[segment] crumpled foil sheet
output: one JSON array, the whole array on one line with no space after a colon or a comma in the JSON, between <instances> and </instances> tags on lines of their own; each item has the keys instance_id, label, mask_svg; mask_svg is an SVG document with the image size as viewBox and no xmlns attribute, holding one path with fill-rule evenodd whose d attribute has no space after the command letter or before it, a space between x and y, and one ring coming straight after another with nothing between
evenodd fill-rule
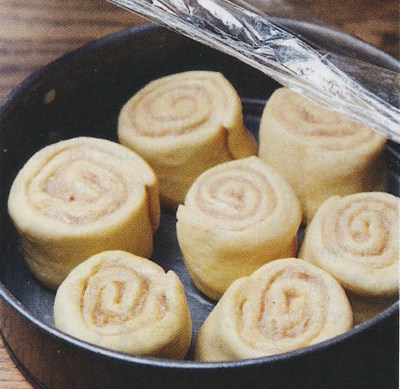
<instances>
[{"instance_id":1,"label":"crumpled foil sheet","mask_svg":"<svg viewBox=\"0 0 400 389\"><path fill-rule=\"evenodd\" d=\"M110 0L108 1L141 15L166 27L235 57L261 71L285 86L333 110L343 114L376 130L389 139L400 142L400 78L399 73L350 58L327 52L322 48L313 47L283 27L271 21L264 11L252 4L242 0Z\"/></svg>"}]
</instances>

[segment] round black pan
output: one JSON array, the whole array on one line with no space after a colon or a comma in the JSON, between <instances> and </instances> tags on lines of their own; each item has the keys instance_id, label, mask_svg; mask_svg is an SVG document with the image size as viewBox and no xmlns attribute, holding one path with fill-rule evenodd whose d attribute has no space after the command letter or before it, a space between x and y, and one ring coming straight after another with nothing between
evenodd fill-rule
<instances>
[{"instance_id":1,"label":"round black pan","mask_svg":"<svg viewBox=\"0 0 400 389\"><path fill-rule=\"evenodd\" d=\"M0 328L5 342L18 365L38 388L293 388L398 388L398 303L394 304L376 317L341 336L317 345L285 354L251 360L219 363L198 363L190 360L190 352L186 361L173 361L125 355L91 345L61 333L53 327L52 309L54 293L42 287L32 276L25 266L17 237L7 214L7 199L10 186L17 172L31 155L44 146L62 139L85 135L116 140L116 120L123 103L135 92L151 80L179 71L207 69L221 71L234 85L242 98L246 125L256 134L261 113L266 100L279 85L261 73L225 55L164 29L150 24L126 30L90 44L61 58L33 75L8 96L0 107L0 184L1 205L0 264ZM163 210L161 225L155 236L155 247L152 259L165 268L175 270L183 281L191 310L194 335L214 304L200 294L192 284L183 265L175 234L175 213ZM399 71L400 64L392 57L360 41L332 29L296 21L280 20L299 34L330 49ZM390 143L387 152L387 159L391 169L391 192L399 195L399 149L397 144Z\"/></svg>"}]
</instances>

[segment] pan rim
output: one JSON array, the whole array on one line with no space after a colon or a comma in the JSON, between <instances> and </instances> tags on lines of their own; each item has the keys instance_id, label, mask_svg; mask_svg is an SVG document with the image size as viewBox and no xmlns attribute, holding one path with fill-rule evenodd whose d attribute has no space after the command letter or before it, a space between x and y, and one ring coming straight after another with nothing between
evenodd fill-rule
<instances>
[{"instance_id":1,"label":"pan rim","mask_svg":"<svg viewBox=\"0 0 400 389\"><path fill-rule=\"evenodd\" d=\"M284 360L292 359L307 353L321 351L333 344L337 345L358 334L370 328L394 314L398 311L399 300L369 320L356 326L342 334L335 337L319 343L288 352L263 357L229 361L207 362L201 362L189 360L174 360L126 354L101 347L81 340L65 333L45 323L34 316L11 294L0 280L0 296L2 296L6 303L32 324L42 331L67 343L104 357L113 358L120 361L167 368L203 369L214 368L233 368L244 367L256 364L268 363L271 364Z\"/></svg>"}]
</instances>

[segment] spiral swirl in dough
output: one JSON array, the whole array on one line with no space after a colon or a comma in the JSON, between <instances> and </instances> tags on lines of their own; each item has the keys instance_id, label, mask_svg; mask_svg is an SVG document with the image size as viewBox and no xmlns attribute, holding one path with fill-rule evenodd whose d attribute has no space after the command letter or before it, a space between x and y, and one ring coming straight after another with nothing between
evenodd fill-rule
<instances>
[{"instance_id":1,"label":"spiral swirl in dough","mask_svg":"<svg viewBox=\"0 0 400 389\"><path fill-rule=\"evenodd\" d=\"M11 188L8 206L11 217L20 235L26 262L38 279L51 288L56 288L66 276L70 270L83 260L98 252L110 249L121 249L143 256L149 256L152 251L153 234L159 223L160 210L157 179L149 165L140 157L130 150L116 143L107 140L85 137L79 137L57 143L44 148L31 157L18 174Z\"/></svg>"},{"instance_id":2,"label":"spiral swirl in dough","mask_svg":"<svg viewBox=\"0 0 400 389\"><path fill-rule=\"evenodd\" d=\"M249 275L260 266L273 259L291 256L295 254L297 243L296 234L301 221L301 212L299 203L292 189L280 174L256 157L249 157L239 160L226 162L208 170L198 177L187 194L184 205L179 206L177 214L177 236L187 269L197 287L210 298L218 299L235 279Z\"/></svg>"},{"instance_id":3,"label":"spiral swirl in dough","mask_svg":"<svg viewBox=\"0 0 400 389\"><path fill-rule=\"evenodd\" d=\"M382 151L386 143L385 138L368 128L353 122L310 101L286 88L280 88L274 92L266 104L262 117L260 127L260 140L259 155L261 159L270 164L283 174L296 192L302 205L305 222L309 222L323 201L334 195L344 195L367 191L380 191L385 189L387 178L387 170Z\"/></svg>"},{"instance_id":4,"label":"spiral swirl in dough","mask_svg":"<svg viewBox=\"0 0 400 389\"><path fill-rule=\"evenodd\" d=\"M219 361L252 358L287 352L321 342L347 331L352 325L352 312L344 290L337 281L322 269L296 258L274 260L264 265L248 277L238 279L229 287L201 327L195 343L195 359L202 361Z\"/></svg>"},{"instance_id":5,"label":"spiral swirl in dough","mask_svg":"<svg viewBox=\"0 0 400 389\"><path fill-rule=\"evenodd\" d=\"M334 196L324 202L307 228L300 252L300 257L324 269L334 276L344 287L348 292L351 303L354 299L353 309L356 323L363 321L383 309L398 297L399 235L400 207L400 200L393 195L382 192L367 192L340 197ZM363 308L365 304L369 305Z\"/></svg>"},{"instance_id":6,"label":"spiral swirl in dough","mask_svg":"<svg viewBox=\"0 0 400 389\"><path fill-rule=\"evenodd\" d=\"M124 105L119 115L118 135L120 142L137 152L152 166L160 182L161 203L174 208L184 201L185 194L197 176L212 166L226 161L256 154L256 143L251 133L246 130L243 124L241 101L236 91L226 78L220 73L208 71L189 71L168 76L152 81L137 93Z\"/></svg>"},{"instance_id":7,"label":"spiral swirl in dough","mask_svg":"<svg viewBox=\"0 0 400 389\"><path fill-rule=\"evenodd\" d=\"M189 347L191 336L191 318L181 282L174 272L165 273L161 267L149 260L123 251L105 251L91 257L74 268L57 290L54 306L54 320L57 328L79 339L110 349L126 353L164 358L183 359Z\"/></svg>"}]
</instances>

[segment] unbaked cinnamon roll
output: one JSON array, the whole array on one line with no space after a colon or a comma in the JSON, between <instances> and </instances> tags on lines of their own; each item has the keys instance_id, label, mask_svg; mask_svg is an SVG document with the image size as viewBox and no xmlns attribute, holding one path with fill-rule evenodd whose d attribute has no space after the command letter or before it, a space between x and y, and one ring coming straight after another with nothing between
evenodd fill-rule
<instances>
[{"instance_id":1,"label":"unbaked cinnamon roll","mask_svg":"<svg viewBox=\"0 0 400 389\"><path fill-rule=\"evenodd\" d=\"M299 203L292 189L283 177L256 157L251 157L224 163L210 169L198 177L187 194L184 205L180 205L177 212L177 237L187 269L198 289L212 299L218 300L231 283L237 278L249 275L259 267L270 260L294 255L297 247L296 234L301 221L301 212Z\"/></svg>"},{"instance_id":2,"label":"unbaked cinnamon roll","mask_svg":"<svg viewBox=\"0 0 400 389\"><path fill-rule=\"evenodd\" d=\"M106 251L93 256L74 268L57 290L54 306L54 320L56 328L80 339L110 349L126 353L164 358L183 359L189 347L191 336L191 323L189 310L181 282L175 273L171 271L165 273L161 267L149 260L123 251Z\"/></svg>"},{"instance_id":3,"label":"unbaked cinnamon roll","mask_svg":"<svg viewBox=\"0 0 400 389\"><path fill-rule=\"evenodd\" d=\"M344 195L367 191L381 191L385 189L387 176L387 170L383 154L383 150L386 142L385 138L368 128L353 122L310 101L286 88L280 88L273 93L266 105L261 119L259 155L261 159L272 165L285 176L296 192L302 205L305 222L309 222L322 202L333 195Z\"/></svg>"},{"instance_id":4,"label":"unbaked cinnamon roll","mask_svg":"<svg viewBox=\"0 0 400 389\"><path fill-rule=\"evenodd\" d=\"M300 259L290 258L276 260L264 265L250 276L238 279L229 287L201 327L198 333L195 344L195 359L202 361L220 361L252 358L283 353L318 343L336 336L350 329L352 325L352 312L344 290L336 280L325 271Z\"/></svg>"},{"instance_id":5,"label":"unbaked cinnamon roll","mask_svg":"<svg viewBox=\"0 0 400 389\"><path fill-rule=\"evenodd\" d=\"M335 277L345 287L353 307L355 323L364 321L385 308L398 298L398 290L400 200L391 194L380 192L367 192L341 197L335 196L325 201L306 230L304 240L298 256L324 269Z\"/></svg>"},{"instance_id":6,"label":"unbaked cinnamon roll","mask_svg":"<svg viewBox=\"0 0 400 389\"><path fill-rule=\"evenodd\" d=\"M119 114L118 136L121 143L131 148L149 162L159 178L161 202L170 207L174 207L183 202L185 194L196 177L207 169L219 163L256 154L256 143L251 133L246 130L243 124L241 101L234 88L221 73L206 71L191 71L167 76L151 82L133 96L124 106Z\"/></svg>"},{"instance_id":7,"label":"unbaked cinnamon roll","mask_svg":"<svg viewBox=\"0 0 400 389\"><path fill-rule=\"evenodd\" d=\"M153 171L143 159L130 150L116 143L107 140L84 137L79 137L47 146L35 154L25 165L18 174L11 188L8 205L10 215L19 233L26 263L38 279L50 288L56 288L66 276L70 270L83 260L98 252L110 249L121 249L143 256L149 256L152 251L153 234L158 226L160 214L158 183Z\"/></svg>"}]
</instances>

